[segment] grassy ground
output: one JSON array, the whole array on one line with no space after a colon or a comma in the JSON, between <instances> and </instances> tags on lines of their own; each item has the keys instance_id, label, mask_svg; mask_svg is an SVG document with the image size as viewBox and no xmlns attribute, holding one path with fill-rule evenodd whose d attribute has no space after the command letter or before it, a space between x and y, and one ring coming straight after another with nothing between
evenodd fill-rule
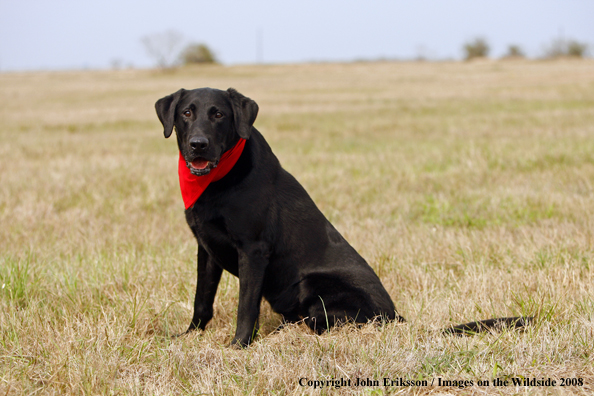
<instances>
[{"instance_id":1,"label":"grassy ground","mask_svg":"<svg viewBox=\"0 0 594 396\"><path fill-rule=\"evenodd\" d=\"M172 72L137 71L0 74L0 394L266 394L501 393L590 393L594 388L594 67L593 61L505 61L462 63L370 63L186 68ZM192 314L196 244L185 223L176 172L176 141L164 139L152 105L159 98L180 88L233 86L261 105L257 125L283 164L305 186L323 212L376 270L408 324L341 328L317 337L302 324L274 333L280 319L263 302L261 335L249 350L227 349L235 328L239 282L224 274L215 303L215 317L205 332L173 339L168 336L186 329ZM539 321L524 332L513 331L462 338L444 337L437 330L447 325L488 317L535 314ZM509 380L513 377L555 379L556 387L493 386L494 379ZM306 385L308 380L351 379L351 386L320 390ZM383 378L427 381L427 386L383 387ZM444 379L474 381L464 389L443 385ZM582 386L560 387L563 378L583 379ZM381 386L354 386L358 379L378 379Z\"/></svg>"}]
</instances>

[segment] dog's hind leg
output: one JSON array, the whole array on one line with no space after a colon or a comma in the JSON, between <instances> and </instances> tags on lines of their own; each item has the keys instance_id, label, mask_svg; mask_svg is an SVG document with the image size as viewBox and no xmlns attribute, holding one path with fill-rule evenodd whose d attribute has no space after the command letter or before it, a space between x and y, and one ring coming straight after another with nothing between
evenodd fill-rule
<instances>
[{"instance_id":1,"label":"dog's hind leg","mask_svg":"<svg viewBox=\"0 0 594 396\"><path fill-rule=\"evenodd\" d=\"M365 323L374 316L368 312L362 312L361 308L347 304L340 304L334 299L328 296L323 297L318 295L317 298L310 298L307 305L307 315L304 322L315 332L320 334L333 327L350 322L353 323Z\"/></svg>"}]
</instances>

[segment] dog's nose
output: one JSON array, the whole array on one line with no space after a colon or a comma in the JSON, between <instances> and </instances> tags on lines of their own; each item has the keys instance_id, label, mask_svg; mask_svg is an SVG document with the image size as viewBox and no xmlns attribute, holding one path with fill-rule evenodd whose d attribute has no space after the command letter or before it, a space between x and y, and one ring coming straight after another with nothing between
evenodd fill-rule
<instances>
[{"instance_id":1,"label":"dog's nose","mask_svg":"<svg viewBox=\"0 0 594 396\"><path fill-rule=\"evenodd\" d=\"M196 151L203 151L207 149L209 145L209 140L205 137L192 137L189 142L191 148Z\"/></svg>"}]
</instances>

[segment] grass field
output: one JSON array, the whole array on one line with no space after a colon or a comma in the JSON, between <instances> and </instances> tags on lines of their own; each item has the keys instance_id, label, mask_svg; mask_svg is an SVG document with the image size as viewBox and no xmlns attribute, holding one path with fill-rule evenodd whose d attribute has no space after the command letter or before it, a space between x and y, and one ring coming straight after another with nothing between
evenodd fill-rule
<instances>
[{"instance_id":1,"label":"grass field","mask_svg":"<svg viewBox=\"0 0 594 396\"><path fill-rule=\"evenodd\" d=\"M0 395L81 394L162 395L195 394L312 394L567 393L588 394L594 386L594 61L493 61L462 63L367 63L185 68L168 73L151 71L0 73ZM305 187L326 216L375 269L407 323L357 328L347 326L317 337L301 324L274 333L281 320L263 301L260 337L245 351L227 348L235 329L239 282L225 273L215 303L215 316L206 331L174 339L168 336L185 330L191 318L195 285L196 243L185 222L176 173L177 157L175 139L165 140L153 107L156 100L180 88L234 87L261 105L257 125L283 164ZM513 331L459 338L442 336L438 330L447 325L496 316L535 315L538 322L523 332ZM555 379L556 387L493 386L494 378L511 381L512 377ZM313 389L307 380L351 380L351 387ZM428 381L427 386L383 386L383 378ZM564 378L582 379L582 386L560 387ZM380 380L380 386L354 386L358 379ZM465 388L443 385L444 381L474 381Z\"/></svg>"}]
</instances>

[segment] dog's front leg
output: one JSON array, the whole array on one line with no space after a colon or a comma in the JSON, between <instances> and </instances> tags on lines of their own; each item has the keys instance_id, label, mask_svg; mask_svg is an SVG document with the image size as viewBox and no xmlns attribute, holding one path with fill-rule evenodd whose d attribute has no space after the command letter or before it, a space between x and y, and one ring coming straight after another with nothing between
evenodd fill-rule
<instances>
[{"instance_id":1,"label":"dog's front leg","mask_svg":"<svg viewBox=\"0 0 594 396\"><path fill-rule=\"evenodd\" d=\"M215 263L203 247L199 245L197 259L197 269L198 275L194 306L194 312L192 320L186 333L198 328L204 330L205 326L211 319L213 315L213 306L214 300L223 269Z\"/></svg>"},{"instance_id":2,"label":"dog's front leg","mask_svg":"<svg viewBox=\"0 0 594 396\"><path fill-rule=\"evenodd\" d=\"M239 251L239 280L240 286L236 333L230 345L243 347L249 345L257 333L258 327L258 320L262 295L262 290L266 268L268 264L268 249L262 244L257 244L247 249Z\"/></svg>"}]
</instances>

